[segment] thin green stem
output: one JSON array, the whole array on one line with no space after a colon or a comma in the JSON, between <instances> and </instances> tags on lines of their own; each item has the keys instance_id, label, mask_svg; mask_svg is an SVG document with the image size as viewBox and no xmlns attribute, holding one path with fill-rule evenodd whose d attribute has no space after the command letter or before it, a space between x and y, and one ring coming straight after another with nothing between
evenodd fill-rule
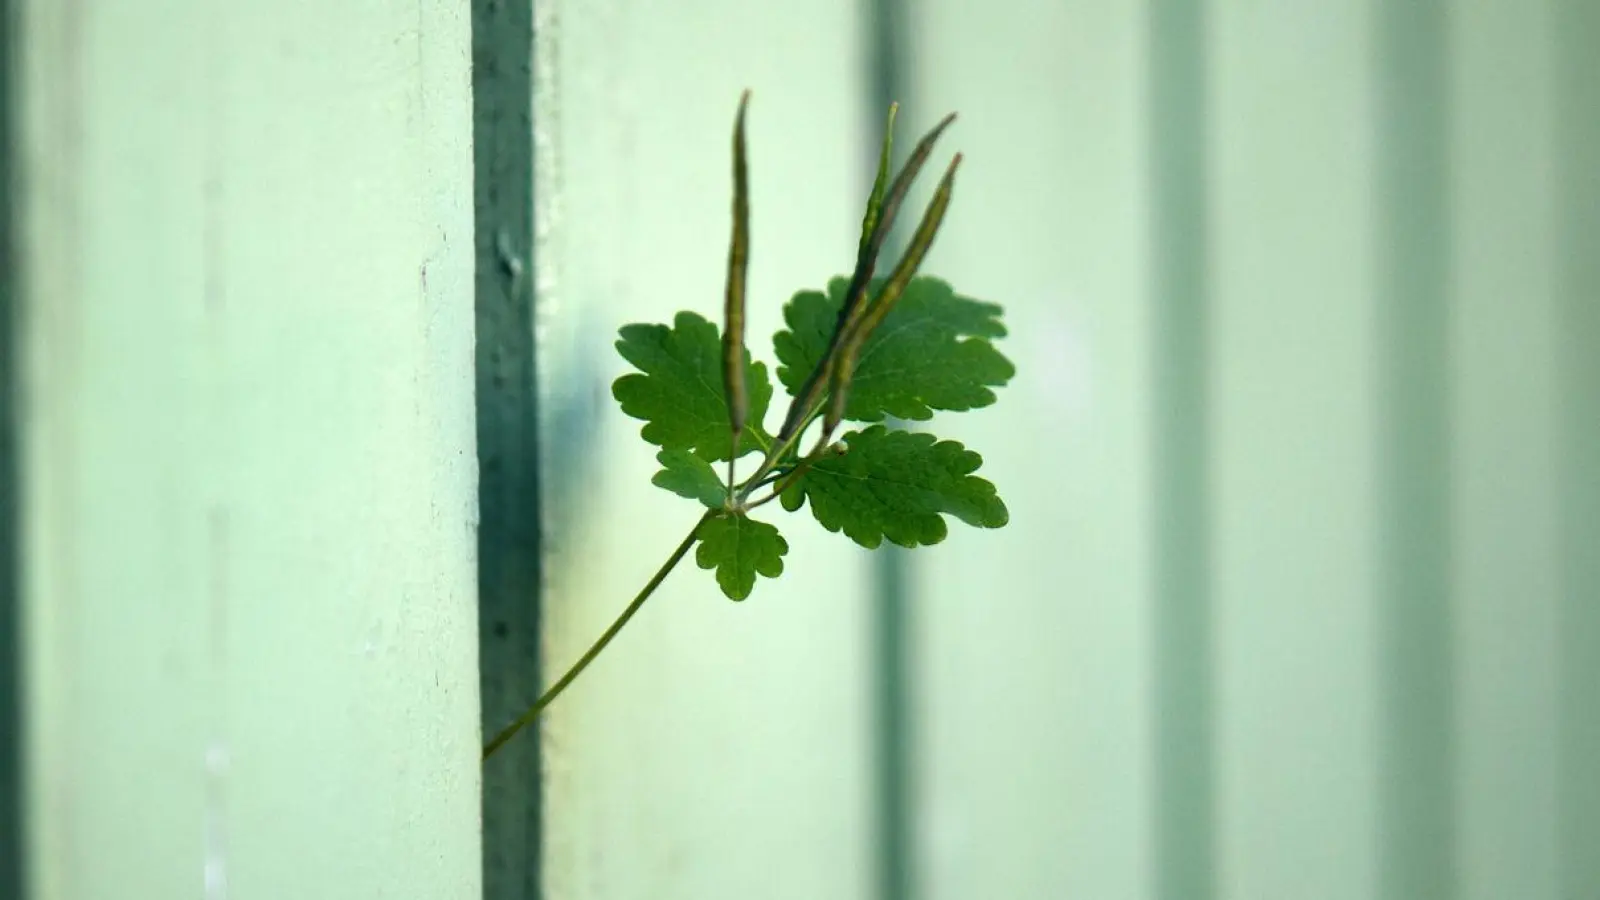
<instances>
[{"instance_id":1,"label":"thin green stem","mask_svg":"<svg viewBox=\"0 0 1600 900\"><path fill-rule=\"evenodd\" d=\"M793 467L786 469L780 466L763 478L752 490L753 491L762 487L768 486L780 480L791 471Z\"/></svg>"},{"instance_id":2,"label":"thin green stem","mask_svg":"<svg viewBox=\"0 0 1600 900\"><path fill-rule=\"evenodd\" d=\"M756 500L748 502L744 507L744 511L749 512L759 508L775 500L779 499L782 493L783 488L776 488L771 492Z\"/></svg>"},{"instance_id":3,"label":"thin green stem","mask_svg":"<svg viewBox=\"0 0 1600 900\"><path fill-rule=\"evenodd\" d=\"M754 474L746 482L735 498L735 507L743 509L751 494L760 487L766 477L783 461L783 457L797 445L807 429L823 412L821 401L814 405L799 427L793 434L771 448Z\"/></svg>"},{"instance_id":4,"label":"thin green stem","mask_svg":"<svg viewBox=\"0 0 1600 900\"><path fill-rule=\"evenodd\" d=\"M779 498L792 482L801 476L820 453L820 449L799 461L796 466L784 474L770 480L775 484L772 492L755 501L746 503L743 508L748 512Z\"/></svg>"},{"instance_id":5,"label":"thin green stem","mask_svg":"<svg viewBox=\"0 0 1600 900\"><path fill-rule=\"evenodd\" d=\"M804 428L777 444L768 452L756 471L747 481L744 487L735 496L735 507L741 508L750 495L767 475L780 463L783 456L791 450L797 442Z\"/></svg>"},{"instance_id":6,"label":"thin green stem","mask_svg":"<svg viewBox=\"0 0 1600 900\"><path fill-rule=\"evenodd\" d=\"M521 715L485 745L482 758L486 759L528 725L537 719L544 709L560 695L597 657L637 612L696 543L699 526L713 515L715 511L707 511L664 563L613 623L571 668Z\"/></svg>"},{"instance_id":7,"label":"thin green stem","mask_svg":"<svg viewBox=\"0 0 1600 900\"><path fill-rule=\"evenodd\" d=\"M747 513L778 499L781 494L781 490L775 490L756 500L747 502L742 509Z\"/></svg>"}]
</instances>

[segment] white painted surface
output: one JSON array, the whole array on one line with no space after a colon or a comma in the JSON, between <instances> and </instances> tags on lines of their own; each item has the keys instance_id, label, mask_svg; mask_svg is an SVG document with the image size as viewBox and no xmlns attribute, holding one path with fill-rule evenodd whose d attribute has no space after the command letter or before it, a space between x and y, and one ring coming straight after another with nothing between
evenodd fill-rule
<instances>
[{"instance_id":1,"label":"white painted surface","mask_svg":"<svg viewBox=\"0 0 1600 900\"><path fill-rule=\"evenodd\" d=\"M41 900L108 898L475 898L479 893L477 678L473 517L471 106L466 8L430 0L409 6L314 2L122 4L84 0L23 3L26 598L29 692L30 861Z\"/></svg>"}]
</instances>

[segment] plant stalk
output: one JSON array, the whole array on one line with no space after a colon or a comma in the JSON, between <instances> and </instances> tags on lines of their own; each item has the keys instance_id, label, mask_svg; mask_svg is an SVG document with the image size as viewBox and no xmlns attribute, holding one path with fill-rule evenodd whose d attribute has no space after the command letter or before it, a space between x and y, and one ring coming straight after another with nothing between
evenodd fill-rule
<instances>
[{"instance_id":1,"label":"plant stalk","mask_svg":"<svg viewBox=\"0 0 1600 900\"><path fill-rule=\"evenodd\" d=\"M544 692L527 710L485 745L482 757L485 760L532 722L583 672L618 634L687 554L697 541L699 526L713 515L714 511L707 511L659 569L612 624L572 667L553 685Z\"/></svg>"},{"instance_id":2,"label":"plant stalk","mask_svg":"<svg viewBox=\"0 0 1600 900\"><path fill-rule=\"evenodd\" d=\"M801 437L804 433L822 412L822 406L820 401L813 406L796 431L786 439L774 444L758 467L755 474L746 480L742 489L735 493L734 502L736 509L748 509L749 498L761 485L762 480L781 464L785 455L799 444Z\"/></svg>"}]
</instances>

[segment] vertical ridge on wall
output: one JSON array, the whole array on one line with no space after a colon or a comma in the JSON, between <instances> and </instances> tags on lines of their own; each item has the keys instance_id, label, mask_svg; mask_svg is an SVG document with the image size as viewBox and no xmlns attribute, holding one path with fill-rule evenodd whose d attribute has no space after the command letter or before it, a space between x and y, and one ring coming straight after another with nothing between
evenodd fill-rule
<instances>
[{"instance_id":1,"label":"vertical ridge on wall","mask_svg":"<svg viewBox=\"0 0 1600 900\"><path fill-rule=\"evenodd\" d=\"M18 179L13 164L17 135L13 97L19 42L15 40L17 10L11 0L0 0L0 305L0 896L19 897L23 895L22 753L23 735L20 571L19 470L17 452L19 423L17 403L19 374L16 332L20 289L15 242L19 229Z\"/></svg>"},{"instance_id":2,"label":"vertical ridge on wall","mask_svg":"<svg viewBox=\"0 0 1600 900\"><path fill-rule=\"evenodd\" d=\"M1153 606L1152 305L1149 3L976 4L962 0L918 0L912 26L918 108L961 115L939 159L956 149L965 155L953 206L927 265L963 294L1002 304L1007 335L998 346L1016 365L1016 375L988 409L934 418L931 429L982 454L979 476L995 484L1011 515L1003 530L951 529L947 542L916 555L917 737L920 898L1149 898L1154 892Z\"/></svg>"},{"instance_id":3,"label":"vertical ridge on wall","mask_svg":"<svg viewBox=\"0 0 1600 900\"><path fill-rule=\"evenodd\" d=\"M1379 897L1391 900L1425 897L1447 900L1455 895L1453 634L1448 560L1450 539L1449 348L1448 272L1451 225L1448 215L1448 25L1443 4L1379 4L1375 20L1376 228L1379 432L1378 467L1378 618L1383 716L1380 730Z\"/></svg>"},{"instance_id":4,"label":"vertical ridge on wall","mask_svg":"<svg viewBox=\"0 0 1600 900\"><path fill-rule=\"evenodd\" d=\"M478 536L480 683L484 733L493 733L535 701L541 688L540 629L541 552L533 314L533 3L529 0L474 0L472 6L476 261L476 396L480 518ZM485 766L482 797L484 891L488 900L530 900L540 895L541 746L535 725L503 748Z\"/></svg>"},{"instance_id":5,"label":"vertical ridge on wall","mask_svg":"<svg viewBox=\"0 0 1600 900\"><path fill-rule=\"evenodd\" d=\"M1593 50L1600 37L1600 6L1586 0L1565 0L1558 4L1553 37L1556 76L1557 242L1556 250L1562 439L1561 582L1560 644L1562 697L1559 771L1561 898L1600 896L1600 764L1600 704L1594 691L1600 683L1600 492L1600 255L1594 251L1600 228L1600 65Z\"/></svg>"},{"instance_id":6,"label":"vertical ridge on wall","mask_svg":"<svg viewBox=\"0 0 1600 900\"><path fill-rule=\"evenodd\" d=\"M914 753L911 743L912 725L909 720L912 665L908 637L909 596L913 590L906 551L890 545L871 554L873 595L870 619L873 660L871 695L874 793L871 807L878 850L875 862L875 895L881 900L910 900L915 896ZM865 0L867 51L867 140L863 158L870 173L877 162L885 114L891 102L906 104L909 85L906 30L911 0ZM885 254L903 243L892 236Z\"/></svg>"},{"instance_id":7,"label":"vertical ridge on wall","mask_svg":"<svg viewBox=\"0 0 1600 900\"><path fill-rule=\"evenodd\" d=\"M1555 3L1538 0L1522 4L1464 4L1450 7L1448 23L1449 285L1449 566L1452 675L1454 880L1459 900L1558 900L1557 783L1560 503L1557 337L1554 273L1556 238L1550 17Z\"/></svg>"},{"instance_id":8,"label":"vertical ridge on wall","mask_svg":"<svg viewBox=\"0 0 1600 900\"><path fill-rule=\"evenodd\" d=\"M1153 0L1149 14L1149 67L1153 323L1154 609L1155 895L1162 900L1206 900L1215 894L1212 702L1212 638L1209 507L1206 483L1209 449L1207 397L1207 227L1205 101L1205 13L1203 0Z\"/></svg>"},{"instance_id":9,"label":"vertical ridge on wall","mask_svg":"<svg viewBox=\"0 0 1600 900\"><path fill-rule=\"evenodd\" d=\"M1372 532L1378 517L1374 449L1380 442L1374 362L1378 357L1372 225L1376 222L1372 5L1215 3L1207 26L1211 227L1211 400L1214 607L1217 625L1216 718L1218 893L1227 897L1370 898L1375 890L1379 725L1382 690L1376 658L1378 562Z\"/></svg>"}]
</instances>

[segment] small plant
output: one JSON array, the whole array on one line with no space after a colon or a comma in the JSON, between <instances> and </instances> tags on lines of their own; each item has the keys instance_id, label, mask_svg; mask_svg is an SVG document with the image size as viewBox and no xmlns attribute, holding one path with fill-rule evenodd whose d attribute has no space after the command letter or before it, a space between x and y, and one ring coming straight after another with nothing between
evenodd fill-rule
<instances>
[{"instance_id":1,"label":"small plant","mask_svg":"<svg viewBox=\"0 0 1600 900\"><path fill-rule=\"evenodd\" d=\"M1008 522L1008 511L991 483L974 475L982 458L959 443L883 424L887 418L927 420L935 410L963 411L991 405L1015 369L991 342L1005 335L999 306L960 296L945 281L916 275L947 212L960 153L950 163L900 261L886 277L875 277L876 263L912 182L955 115L949 115L923 137L891 184L889 175L895 107L890 108L877 173L866 209L853 273L830 281L826 292L800 291L784 307L785 329L775 334L776 374L792 398L778 431L768 432L765 420L774 392L766 364L753 361L745 343L745 288L750 246L745 126L748 90L740 100L733 136L733 219L722 330L695 312L679 312L672 324L632 324L622 327L616 349L637 371L617 378L612 391L625 414L646 421L640 436L659 448L654 484L702 505L701 516L679 545L597 642L520 717L486 744L485 759L531 722L597 657L691 549L730 599L744 600L758 579L781 576L788 546L776 527L750 514L775 500L791 513L808 504L817 522L871 550L886 540L908 548L941 542L947 534L944 514L978 527L999 528ZM736 461L757 454L760 461L743 481L737 477ZM802 437L820 420L820 431L804 453ZM833 439L845 420L866 425Z\"/></svg>"}]
</instances>

